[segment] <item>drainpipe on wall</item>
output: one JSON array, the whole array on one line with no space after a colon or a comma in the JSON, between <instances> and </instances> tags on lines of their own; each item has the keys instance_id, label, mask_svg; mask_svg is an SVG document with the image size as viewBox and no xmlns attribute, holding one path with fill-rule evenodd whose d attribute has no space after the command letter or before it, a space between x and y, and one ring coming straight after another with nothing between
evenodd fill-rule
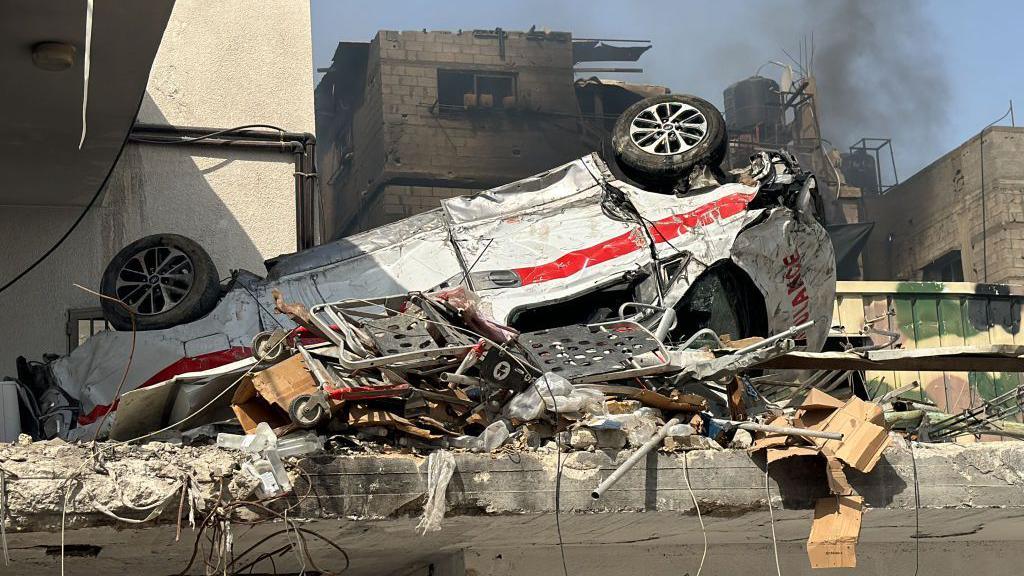
<instances>
[{"instance_id":1,"label":"drainpipe on wall","mask_svg":"<svg viewBox=\"0 0 1024 576\"><path fill-rule=\"evenodd\" d=\"M127 141L142 144L167 144L209 146L269 150L292 154L294 159L294 172L296 223L296 249L302 250L316 245L318 224L314 218L319 191L315 161L315 150L316 140L314 134L282 131L243 129L227 129L135 123ZM321 233L323 229L321 221L319 228Z\"/></svg>"}]
</instances>

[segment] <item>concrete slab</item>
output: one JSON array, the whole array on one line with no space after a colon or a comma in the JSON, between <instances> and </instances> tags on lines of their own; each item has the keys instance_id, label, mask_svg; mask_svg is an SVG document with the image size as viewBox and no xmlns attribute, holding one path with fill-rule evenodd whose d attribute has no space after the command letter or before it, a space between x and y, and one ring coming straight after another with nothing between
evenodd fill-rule
<instances>
[{"instance_id":1,"label":"concrete slab","mask_svg":"<svg viewBox=\"0 0 1024 576\"><path fill-rule=\"evenodd\" d=\"M537 452L456 455L457 469L447 492L448 507L442 530L421 536L415 532L426 489L426 459L409 455L318 456L295 462L296 493L309 496L290 499L288 517L343 548L351 558L350 574L441 574L464 569L466 574L560 574L559 524L570 574L696 573L705 538L687 487L687 478L700 507L710 547L703 574L764 573L774 572L771 529L765 494L763 463L741 451L654 455L635 469L601 501L592 501L590 492L628 453L579 452L561 455L560 515L555 515L557 455ZM193 473L208 499L222 484L210 473L229 472L237 455L212 448L184 448L160 445L116 449L105 464L123 488L121 499L111 476L94 471L86 448L38 443L28 447L0 447L0 465L5 470L8 510L8 542L12 563L3 574L34 574L58 568L64 480L69 471L81 470L66 513L67 573L176 574L185 567L198 536L185 525L180 542L174 541L178 499L154 522L139 526L123 524L95 510L97 502L119 515L138 519L146 513L131 509L161 500L183 473ZM836 571L843 574L912 574L915 567L914 463L920 495L921 574L1004 573L1024 561L1024 521L1024 443L920 446L911 451L897 442L871 474L848 473L850 481L867 502L856 569ZM826 493L824 473L815 462L773 463L769 480L783 571L787 574L810 573L804 548L814 499ZM260 550L274 550L289 541L282 521L247 524L255 515L244 515L231 525L236 555L268 535ZM345 563L340 552L308 533L308 550L321 571L339 571ZM303 567L291 551L260 562L254 573L298 573ZM224 480L226 498L244 498L245 485L236 478ZM257 551L242 558L236 568L257 558ZM189 573L203 573L202 563L193 565Z\"/></svg>"}]
</instances>

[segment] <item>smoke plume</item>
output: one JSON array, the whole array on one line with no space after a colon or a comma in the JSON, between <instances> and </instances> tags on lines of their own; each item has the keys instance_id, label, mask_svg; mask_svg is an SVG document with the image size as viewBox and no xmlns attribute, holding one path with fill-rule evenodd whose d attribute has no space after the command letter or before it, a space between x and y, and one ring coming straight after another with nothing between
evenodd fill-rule
<instances>
[{"instance_id":1,"label":"smoke plume","mask_svg":"<svg viewBox=\"0 0 1024 576\"><path fill-rule=\"evenodd\" d=\"M862 137L892 137L898 150L914 155L914 150L929 149L943 128L948 112L949 77L937 49L941 42L920 3L909 0L854 0L832 1L803 0L799 11L805 33L813 32L813 59L810 63L818 85L817 103L824 137L843 149Z\"/></svg>"}]
</instances>

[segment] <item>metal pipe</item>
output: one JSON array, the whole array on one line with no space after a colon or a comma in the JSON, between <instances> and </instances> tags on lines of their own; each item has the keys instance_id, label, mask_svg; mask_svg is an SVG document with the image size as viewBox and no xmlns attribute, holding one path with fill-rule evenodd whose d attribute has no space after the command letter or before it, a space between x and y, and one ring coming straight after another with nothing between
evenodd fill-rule
<instances>
[{"instance_id":1,"label":"metal pipe","mask_svg":"<svg viewBox=\"0 0 1024 576\"><path fill-rule=\"evenodd\" d=\"M235 138L274 141L290 141L315 142L315 136L310 133L305 133L273 130L269 128L264 130L243 129L226 133L220 136L226 138ZM139 132L158 133L176 135L183 135L191 137L203 135L221 131L225 128L167 125L136 122L132 128L132 133Z\"/></svg>"},{"instance_id":2,"label":"metal pipe","mask_svg":"<svg viewBox=\"0 0 1024 576\"><path fill-rule=\"evenodd\" d=\"M282 152L294 153L294 174L296 217L296 248L300 250L315 246L315 230L314 215L318 188L315 158L316 137L312 134L277 130L269 126L259 130L247 128L226 132L218 128L135 123L128 138L129 142L144 144L162 144L197 145L260 149L272 149ZM208 138L203 137L214 132L216 136Z\"/></svg>"},{"instance_id":3,"label":"metal pipe","mask_svg":"<svg viewBox=\"0 0 1024 576\"><path fill-rule=\"evenodd\" d=\"M484 382L479 378L453 373L441 373L441 380L450 383L468 386L483 386Z\"/></svg>"},{"instance_id":4,"label":"metal pipe","mask_svg":"<svg viewBox=\"0 0 1024 576\"><path fill-rule=\"evenodd\" d=\"M680 423L680 418L672 418L650 439L646 442L637 450L593 491L591 495L594 500L598 499L628 471L650 452L660 445L667 435L670 428L675 425Z\"/></svg>"},{"instance_id":5,"label":"metal pipe","mask_svg":"<svg viewBox=\"0 0 1024 576\"><path fill-rule=\"evenodd\" d=\"M663 307L650 304L635 302L625 302L618 308L619 320L626 320L625 311L631 307L636 308L639 310L646 309L648 310L661 311L666 309ZM642 314L639 311L638 314Z\"/></svg>"},{"instance_id":6,"label":"metal pipe","mask_svg":"<svg viewBox=\"0 0 1024 576\"><path fill-rule=\"evenodd\" d=\"M762 349L774 344L776 342L790 337L809 328L817 322L812 320L790 328L784 331L747 346L734 352L733 355L740 355Z\"/></svg>"},{"instance_id":7,"label":"metal pipe","mask_svg":"<svg viewBox=\"0 0 1024 576\"><path fill-rule=\"evenodd\" d=\"M628 39L606 38L573 38L573 41L589 41L606 42L629 43L651 43L652 41L648 39Z\"/></svg>"},{"instance_id":8,"label":"metal pipe","mask_svg":"<svg viewBox=\"0 0 1024 576\"><path fill-rule=\"evenodd\" d=\"M645 69L637 67L583 67L579 68L573 68L573 73L642 73Z\"/></svg>"},{"instance_id":9,"label":"metal pipe","mask_svg":"<svg viewBox=\"0 0 1024 576\"><path fill-rule=\"evenodd\" d=\"M654 335L659 342L664 342L675 323L676 319L676 310L670 307L665 309L656 328Z\"/></svg>"},{"instance_id":10,"label":"metal pipe","mask_svg":"<svg viewBox=\"0 0 1024 576\"><path fill-rule=\"evenodd\" d=\"M842 440L844 436L840 433L826 432L804 428L776 426L762 424L751 422L741 422L737 423L732 423L735 428L751 431L756 431L791 436L797 436L835 440ZM723 422L730 424L728 420Z\"/></svg>"},{"instance_id":11,"label":"metal pipe","mask_svg":"<svg viewBox=\"0 0 1024 576\"><path fill-rule=\"evenodd\" d=\"M718 347L722 349L723 345L717 333L712 330L707 328L704 328L697 331L687 340L677 347L682 350L688 349L699 337L711 337Z\"/></svg>"},{"instance_id":12,"label":"metal pipe","mask_svg":"<svg viewBox=\"0 0 1024 576\"><path fill-rule=\"evenodd\" d=\"M810 190L815 177L809 175L805 180L798 195L797 194L796 205L797 211L802 215L810 215L812 207L811 195Z\"/></svg>"}]
</instances>

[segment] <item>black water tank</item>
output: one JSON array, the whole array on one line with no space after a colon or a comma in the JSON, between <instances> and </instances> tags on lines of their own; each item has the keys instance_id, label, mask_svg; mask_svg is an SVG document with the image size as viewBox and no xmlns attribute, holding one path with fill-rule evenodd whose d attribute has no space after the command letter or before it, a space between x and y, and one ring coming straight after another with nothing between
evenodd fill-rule
<instances>
[{"instance_id":1,"label":"black water tank","mask_svg":"<svg viewBox=\"0 0 1024 576\"><path fill-rule=\"evenodd\" d=\"M729 86L724 92L725 116L728 131L731 133L751 131L760 124L762 133L769 134L779 133L782 123L782 115L779 85L773 80L759 76L754 76Z\"/></svg>"},{"instance_id":2,"label":"black water tank","mask_svg":"<svg viewBox=\"0 0 1024 576\"><path fill-rule=\"evenodd\" d=\"M879 185L875 159L872 155L863 150L855 150L850 153L841 154L841 169L847 184L861 189L864 195L875 195L879 193Z\"/></svg>"}]
</instances>

